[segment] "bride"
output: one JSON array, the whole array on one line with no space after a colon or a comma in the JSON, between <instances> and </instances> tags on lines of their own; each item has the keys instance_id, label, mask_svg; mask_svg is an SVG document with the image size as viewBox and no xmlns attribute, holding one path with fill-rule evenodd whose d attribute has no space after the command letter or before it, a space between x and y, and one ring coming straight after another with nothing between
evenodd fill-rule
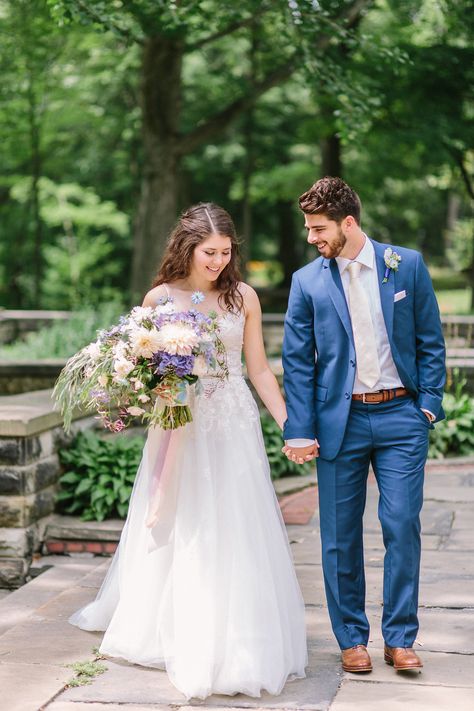
<instances>
[{"instance_id":1,"label":"bride","mask_svg":"<svg viewBox=\"0 0 474 711\"><path fill-rule=\"evenodd\" d=\"M207 372L201 379L203 390L190 396L193 421L173 432L174 444L171 476L162 494L157 522L151 529L148 518L151 481L164 431L156 427L149 430L120 543L96 600L74 614L69 621L85 630L105 630L100 653L141 665L166 669L172 683L188 698L204 699L211 694L279 694L288 679L304 677L307 660L304 607L283 522L270 477L257 406L242 376L242 349L251 383L281 428L287 416L279 386L267 363L262 337L260 304L254 290L239 280L237 238L229 213L213 203L202 203L185 210L170 237L162 264L153 286L144 299L144 307L166 303L170 309L216 311L230 376L224 381Z\"/></svg>"}]
</instances>

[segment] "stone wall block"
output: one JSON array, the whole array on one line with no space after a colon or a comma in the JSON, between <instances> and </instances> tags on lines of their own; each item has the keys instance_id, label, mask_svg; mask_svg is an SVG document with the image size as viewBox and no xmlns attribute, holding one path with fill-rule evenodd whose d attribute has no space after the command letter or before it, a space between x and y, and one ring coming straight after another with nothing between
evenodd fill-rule
<instances>
[{"instance_id":1,"label":"stone wall block","mask_svg":"<svg viewBox=\"0 0 474 711\"><path fill-rule=\"evenodd\" d=\"M52 455L39 461L36 465L34 474L31 478L31 482L29 482L32 487L31 492L39 491L49 486L57 484L59 478L61 474L59 459L58 455Z\"/></svg>"},{"instance_id":2,"label":"stone wall block","mask_svg":"<svg viewBox=\"0 0 474 711\"><path fill-rule=\"evenodd\" d=\"M24 521L23 525L27 526L52 513L54 509L56 495L56 491L55 487L49 487L25 498L26 503L23 520Z\"/></svg>"},{"instance_id":3,"label":"stone wall block","mask_svg":"<svg viewBox=\"0 0 474 711\"><path fill-rule=\"evenodd\" d=\"M30 558L37 545L38 531L36 526L31 526L27 528L0 528L0 557L23 558L21 557Z\"/></svg>"},{"instance_id":4,"label":"stone wall block","mask_svg":"<svg viewBox=\"0 0 474 711\"><path fill-rule=\"evenodd\" d=\"M25 497L21 496L0 496L0 528L9 527L14 527L16 528L25 526Z\"/></svg>"},{"instance_id":5,"label":"stone wall block","mask_svg":"<svg viewBox=\"0 0 474 711\"><path fill-rule=\"evenodd\" d=\"M20 495L34 492L35 467L31 465L27 467L0 466L0 495Z\"/></svg>"},{"instance_id":6,"label":"stone wall block","mask_svg":"<svg viewBox=\"0 0 474 711\"><path fill-rule=\"evenodd\" d=\"M53 513L56 494L56 488L52 486L38 492L30 494L26 496L0 496L0 528L5 528L9 527L20 528L27 527L39 520Z\"/></svg>"},{"instance_id":7,"label":"stone wall block","mask_svg":"<svg viewBox=\"0 0 474 711\"><path fill-rule=\"evenodd\" d=\"M55 435L56 429L43 432L39 437L40 455L42 457L48 457L56 452L55 441Z\"/></svg>"},{"instance_id":8,"label":"stone wall block","mask_svg":"<svg viewBox=\"0 0 474 711\"><path fill-rule=\"evenodd\" d=\"M30 463L39 457L41 453L41 446L39 437L35 436L26 438L0 438L0 465L10 465L21 466Z\"/></svg>"},{"instance_id":9,"label":"stone wall block","mask_svg":"<svg viewBox=\"0 0 474 711\"><path fill-rule=\"evenodd\" d=\"M28 571L30 562L28 559L20 558L16 558L0 557L0 588L16 588L22 585L26 582L26 578Z\"/></svg>"}]
</instances>

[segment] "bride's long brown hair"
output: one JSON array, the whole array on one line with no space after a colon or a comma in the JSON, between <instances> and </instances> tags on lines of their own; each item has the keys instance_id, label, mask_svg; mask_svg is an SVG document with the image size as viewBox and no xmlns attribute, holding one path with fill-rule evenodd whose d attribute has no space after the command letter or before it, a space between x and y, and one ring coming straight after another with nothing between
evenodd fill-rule
<instances>
[{"instance_id":1,"label":"bride's long brown hair","mask_svg":"<svg viewBox=\"0 0 474 711\"><path fill-rule=\"evenodd\" d=\"M168 240L166 248L161 265L153 282L152 287L186 278L190 272L193 253L196 246L215 233L231 239L231 259L219 276L216 282L216 287L219 292L218 303L229 311L241 311L243 307L243 299L238 287L241 278L239 268L239 243L233 222L226 210L213 203L207 202L192 206L182 213Z\"/></svg>"}]
</instances>

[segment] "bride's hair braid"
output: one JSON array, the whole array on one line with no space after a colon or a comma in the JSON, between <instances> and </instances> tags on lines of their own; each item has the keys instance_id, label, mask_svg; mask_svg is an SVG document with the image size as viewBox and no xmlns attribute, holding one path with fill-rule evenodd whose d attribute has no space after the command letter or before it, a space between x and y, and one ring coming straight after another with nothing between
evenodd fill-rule
<instances>
[{"instance_id":1,"label":"bride's hair braid","mask_svg":"<svg viewBox=\"0 0 474 711\"><path fill-rule=\"evenodd\" d=\"M233 222L228 212L216 204L207 202L192 206L183 212L169 237L161 264L153 282L152 287L186 278L190 273L192 257L195 247L214 233L231 238L231 259L217 279L216 286L220 293L218 299L219 303L229 311L241 311L243 307L243 299L238 287L241 278L239 270L239 243Z\"/></svg>"}]
</instances>

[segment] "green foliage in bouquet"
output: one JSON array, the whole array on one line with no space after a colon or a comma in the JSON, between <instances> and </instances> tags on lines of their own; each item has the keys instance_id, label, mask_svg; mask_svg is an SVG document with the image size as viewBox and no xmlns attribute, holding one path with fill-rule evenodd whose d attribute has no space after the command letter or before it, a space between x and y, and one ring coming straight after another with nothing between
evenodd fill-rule
<instances>
[{"instance_id":1,"label":"green foliage in bouquet","mask_svg":"<svg viewBox=\"0 0 474 711\"><path fill-rule=\"evenodd\" d=\"M445 394L443 400L443 407L447 418L436 424L435 429L431 431L429 450L428 456L432 458L440 458L452 456L465 456L474 454L474 398L463 392L467 380L455 378L454 392Z\"/></svg>"},{"instance_id":2,"label":"green foliage in bouquet","mask_svg":"<svg viewBox=\"0 0 474 711\"><path fill-rule=\"evenodd\" d=\"M261 414L261 422L265 447L270 465L272 479L277 479L283 476L298 475L308 474L314 471L314 462L308 462L301 465L291 461L282 453L281 449L283 445L282 433L278 425L268 413L265 412Z\"/></svg>"},{"instance_id":3,"label":"green foliage in bouquet","mask_svg":"<svg viewBox=\"0 0 474 711\"><path fill-rule=\"evenodd\" d=\"M58 509L65 514L79 515L84 520L102 521L107 518L126 518L130 496L143 449L143 437L114 436L104 439L91 431L79 434L67 449L60 450L59 456L65 472L60 479L60 491L57 498Z\"/></svg>"}]
</instances>

